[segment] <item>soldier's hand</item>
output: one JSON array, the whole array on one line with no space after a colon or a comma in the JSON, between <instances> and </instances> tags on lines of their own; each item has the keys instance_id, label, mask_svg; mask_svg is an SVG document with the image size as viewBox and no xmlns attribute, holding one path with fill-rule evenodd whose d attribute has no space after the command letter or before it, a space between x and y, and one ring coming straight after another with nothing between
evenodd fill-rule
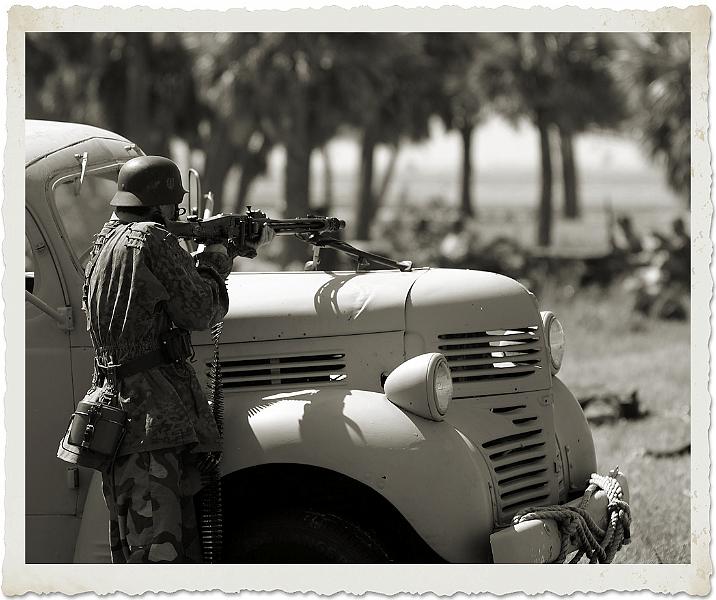
<instances>
[{"instance_id":1,"label":"soldier's hand","mask_svg":"<svg viewBox=\"0 0 716 600\"><path fill-rule=\"evenodd\" d=\"M275 232L272 228L268 226L264 226L261 233L259 240L255 242L247 242L247 245L256 250L263 246L268 245L272 241L275 236Z\"/></svg>"},{"instance_id":2,"label":"soldier's hand","mask_svg":"<svg viewBox=\"0 0 716 600\"><path fill-rule=\"evenodd\" d=\"M240 247L233 242L233 240L229 241L229 256L233 258L237 256L240 256L248 258L254 258L257 254L258 247L259 248L266 245L272 241L276 233L270 227L266 226L262 229L261 235L258 240L252 242L250 241L246 241L243 247Z\"/></svg>"},{"instance_id":3,"label":"soldier's hand","mask_svg":"<svg viewBox=\"0 0 716 600\"><path fill-rule=\"evenodd\" d=\"M205 246L204 251L207 252L212 252L227 255L228 253L227 244L220 242L212 243Z\"/></svg>"}]
</instances>

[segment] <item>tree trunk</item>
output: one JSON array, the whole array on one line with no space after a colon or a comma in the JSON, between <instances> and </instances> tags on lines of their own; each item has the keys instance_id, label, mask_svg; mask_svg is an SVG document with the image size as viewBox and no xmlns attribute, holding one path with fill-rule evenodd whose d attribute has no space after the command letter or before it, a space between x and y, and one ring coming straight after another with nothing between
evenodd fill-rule
<instances>
[{"instance_id":1,"label":"tree trunk","mask_svg":"<svg viewBox=\"0 0 716 600\"><path fill-rule=\"evenodd\" d=\"M327 145L324 145L321 149L323 160L323 202L320 208L324 215L329 215L333 209L334 201L334 181L333 170Z\"/></svg>"},{"instance_id":2,"label":"tree trunk","mask_svg":"<svg viewBox=\"0 0 716 600\"><path fill-rule=\"evenodd\" d=\"M462 177L461 198L461 215L464 217L472 217L476 214L473 207L472 192L472 146L473 126L465 126L460 128L460 133L462 138L463 152Z\"/></svg>"},{"instance_id":3,"label":"tree trunk","mask_svg":"<svg viewBox=\"0 0 716 600\"><path fill-rule=\"evenodd\" d=\"M126 37L127 49L127 63L124 120L124 124L122 134L139 145L148 154L158 153L159 149L153 147L150 134L151 130L151 109L150 102L151 76L147 59L149 55L149 44L148 33L127 33Z\"/></svg>"},{"instance_id":4,"label":"tree trunk","mask_svg":"<svg viewBox=\"0 0 716 600\"><path fill-rule=\"evenodd\" d=\"M570 219L577 219L581 216L578 196L576 164L575 164L573 148L573 133L561 127L559 128L560 140L560 150L562 161L563 182L564 190L564 200L563 213L565 218Z\"/></svg>"},{"instance_id":5,"label":"tree trunk","mask_svg":"<svg viewBox=\"0 0 716 600\"><path fill-rule=\"evenodd\" d=\"M257 177L265 171L267 155L270 149L270 144L265 137L258 151L254 152L247 152L247 157L242 165L238 191L234 206L234 211L239 212L244 208L251 186Z\"/></svg>"},{"instance_id":6,"label":"tree trunk","mask_svg":"<svg viewBox=\"0 0 716 600\"><path fill-rule=\"evenodd\" d=\"M356 238L362 240L369 239L369 235L370 227L374 218L376 209L373 187L374 159L374 155L376 144L376 139L371 127L369 124L364 131L361 149L360 184L358 199Z\"/></svg>"},{"instance_id":7,"label":"tree trunk","mask_svg":"<svg viewBox=\"0 0 716 600\"><path fill-rule=\"evenodd\" d=\"M386 194L389 186L394 174L399 152L399 146L396 142L392 149L388 165L381 181L380 187L375 199L376 210L384 204Z\"/></svg>"},{"instance_id":8,"label":"tree trunk","mask_svg":"<svg viewBox=\"0 0 716 600\"><path fill-rule=\"evenodd\" d=\"M234 163L234 152L228 137L226 127L221 126L220 122L214 121L211 126L212 137L208 146L202 188L203 193L212 192L214 196L214 214L222 213L224 204L223 189L227 175Z\"/></svg>"},{"instance_id":9,"label":"tree trunk","mask_svg":"<svg viewBox=\"0 0 716 600\"><path fill-rule=\"evenodd\" d=\"M309 212L310 200L310 160L312 151L308 119L308 100L306 91L300 82L296 82L289 99L291 106L291 119L286 138L286 167L284 185L285 207L285 218L306 216ZM307 244L291 236L286 236L283 241L283 247L281 255L281 261L284 267L295 261L304 262L309 259L309 248Z\"/></svg>"},{"instance_id":10,"label":"tree trunk","mask_svg":"<svg viewBox=\"0 0 716 600\"><path fill-rule=\"evenodd\" d=\"M551 246L551 240L553 210L552 201L552 171L551 156L549 134L549 125L542 113L538 112L536 121L540 139L541 167L541 193L539 206L537 239L540 246Z\"/></svg>"}]
</instances>

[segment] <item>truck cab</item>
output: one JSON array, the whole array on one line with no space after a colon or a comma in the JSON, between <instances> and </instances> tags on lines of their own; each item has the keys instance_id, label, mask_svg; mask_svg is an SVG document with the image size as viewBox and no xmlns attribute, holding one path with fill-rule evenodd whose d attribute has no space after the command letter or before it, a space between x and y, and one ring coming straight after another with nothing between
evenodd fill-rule
<instances>
[{"instance_id":1,"label":"truck cab","mask_svg":"<svg viewBox=\"0 0 716 600\"><path fill-rule=\"evenodd\" d=\"M541 310L534 295L516 281L495 273L466 270L412 268L334 272L232 273L226 281L231 303L218 340L207 331L193 334L195 370L207 389L212 368L218 368L224 410L222 475L224 562L492 562L491 535L510 527L513 516L522 509L564 503L582 495L597 464L589 426L576 399L558 377L564 349L561 325L552 312ZM97 472L67 465L55 457L69 417L91 383L93 352L81 306L83 274L93 236L112 213L109 206L121 164L143 152L124 137L91 126L28 120L26 130L26 562L110 562L106 536L107 515Z\"/></svg>"}]
</instances>

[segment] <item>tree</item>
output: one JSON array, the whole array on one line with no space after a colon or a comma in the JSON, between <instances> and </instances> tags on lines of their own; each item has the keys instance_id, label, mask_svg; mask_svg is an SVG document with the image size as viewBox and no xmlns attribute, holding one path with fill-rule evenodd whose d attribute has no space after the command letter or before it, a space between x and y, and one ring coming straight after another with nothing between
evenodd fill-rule
<instances>
[{"instance_id":1,"label":"tree","mask_svg":"<svg viewBox=\"0 0 716 600\"><path fill-rule=\"evenodd\" d=\"M564 198L563 215L572 220L581 215L578 193L577 165L574 157L573 142L576 135L594 128L615 128L626 118L626 100L613 74L612 65L614 45L607 35L595 33L555 33L554 38L554 61L561 94L556 99L559 103L554 112L559 135L562 164Z\"/></svg>"},{"instance_id":2,"label":"tree","mask_svg":"<svg viewBox=\"0 0 716 600\"><path fill-rule=\"evenodd\" d=\"M550 130L556 121L556 110L559 105L558 99L559 89L553 52L549 52L554 40L551 34L540 33L505 34L496 40L499 44L493 57L485 67L487 80L492 87L492 95L498 99L497 105L508 118L514 120L526 115L538 130L541 161L537 227L537 244L548 247L551 243L553 212L552 198L553 194L552 161L550 143Z\"/></svg>"},{"instance_id":3,"label":"tree","mask_svg":"<svg viewBox=\"0 0 716 600\"><path fill-rule=\"evenodd\" d=\"M651 33L621 37L616 70L629 98L632 111L632 125L639 133L645 146L653 159L664 164L668 185L688 203L690 199L691 159L690 152L691 119L690 108L690 42L688 33Z\"/></svg>"},{"instance_id":4,"label":"tree","mask_svg":"<svg viewBox=\"0 0 716 600\"><path fill-rule=\"evenodd\" d=\"M460 208L461 213L465 218L477 215L473 195L473 162L472 149L475 129L484 117L489 100L488 95L489 88L483 80L482 56L490 51L490 45L485 43L486 38L479 34L469 33L426 33L426 51L433 61L432 73L436 80L435 104L438 113L448 129L458 130L462 145Z\"/></svg>"},{"instance_id":5,"label":"tree","mask_svg":"<svg viewBox=\"0 0 716 600\"><path fill-rule=\"evenodd\" d=\"M226 88L236 110L248 117L247 121L268 145L282 144L286 152L286 159L284 183L285 213L292 216L306 215L310 210L310 163L313 150L322 147L336 132L342 117L342 107L347 100L341 96L341 88L335 85L338 74L335 34L303 33L263 33L249 34L248 47L237 53L230 69L230 84ZM284 264L306 258L306 245L297 240L290 239L284 244L281 259Z\"/></svg>"},{"instance_id":6,"label":"tree","mask_svg":"<svg viewBox=\"0 0 716 600\"><path fill-rule=\"evenodd\" d=\"M196 100L193 80L186 68L189 58L176 33L36 33L28 34L27 51L29 69L27 78L28 92L27 117L78 121L103 127L119 132L136 142L148 153L167 155L171 137L192 137L196 128L189 116L193 114Z\"/></svg>"},{"instance_id":7,"label":"tree","mask_svg":"<svg viewBox=\"0 0 716 600\"><path fill-rule=\"evenodd\" d=\"M539 134L540 156L540 187L537 224L537 244L544 246L551 245L553 212L553 181L550 137L555 128L560 134L568 215L578 215L576 166L572 147L574 135L591 127L614 126L624 115L623 100L609 69L610 49L607 39L593 34L521 33L516 34L499 34L493 38L494 48L486 64L484 81L491 87L490 93L498 110L514 122L525 116L534 124Z\"/></svg>"},{"instance_id":8,"label":"tree","mask_svg":"<svg viewBox=\"0 0 716 600\"><path fill-rule=\"evenodd\" d=\"M416 140L428 136L428 121L433 108L426 94L430 84L430 64L423 51L424 37L420 34L357 33L353 34L334 34L331 40L337 50L331 86L343 109L339 122L357 129L361 146L355 236L360 239L368 239L370 227L393 174L401 141L405 138ZM388 145L392 153L379 187L375 189L375 151L380 144Z\"/></svg>"},{"instance_id":9,"label":"tree","mask_svg":"<svg viewBox=\"0 0 716 600\"><path fill-rule=\"evenodd\" d=\"M196 118L199 123L200 139L199 146L204 149L205 158L204 171L205 188L216 193L216 210L239 212L246 203L252 185L256 178L265 172L267 165L267 157L276 142L267 133L262 122L263 117L260 108L255 101L256 89L261 80L255 64L255 48L261 41L260 34L248 33L237 34L221 33L215 34L193 33L184 35L184 41L192 56L191 66L196 82L201 106ZM223 198L224 184L231 169L237 167L240 171L239 185L235 198Z\"/></svg>"}]
</instances>

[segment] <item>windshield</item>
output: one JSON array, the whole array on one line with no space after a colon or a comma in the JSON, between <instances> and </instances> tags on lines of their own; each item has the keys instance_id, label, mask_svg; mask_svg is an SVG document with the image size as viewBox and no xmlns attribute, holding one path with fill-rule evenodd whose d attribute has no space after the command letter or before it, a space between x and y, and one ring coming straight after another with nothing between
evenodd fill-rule
<instances>
[{"instance_id":1,"label":"windshield","mask_svg":"<svg viewBox=\"0 0 716 600\"><path fill-rule=\"evenodd\" d=\"M78 263L82 268L86 265L94 236L110 218L112 211L109 202L117 190L117 165L111 168L87 173L79 186L79 176L62 180L55 185L53 197L62 225L67 236L68 244Z\"/></svg>"}]
</instances>

